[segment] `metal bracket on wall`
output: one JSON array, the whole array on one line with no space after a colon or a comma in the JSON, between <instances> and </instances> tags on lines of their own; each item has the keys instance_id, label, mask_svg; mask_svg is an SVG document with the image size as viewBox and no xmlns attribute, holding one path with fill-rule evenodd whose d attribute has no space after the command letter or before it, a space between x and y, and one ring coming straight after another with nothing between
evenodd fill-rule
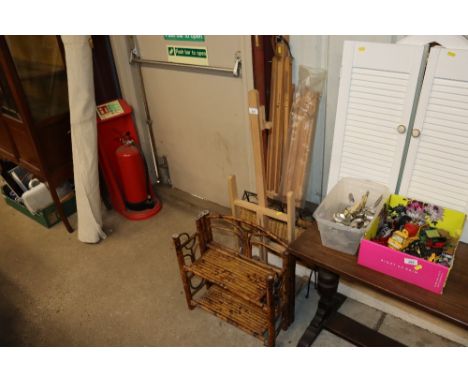
<instances>
[{"instance_id":1,"label":"metal bracket on wall","mask_svg":"<svg viewBox=\"0 0 468 382\"><path fill-rule=\"evenodd\" d=\"M167 67L177 68L185 70L198 70L207 72L211 72L214 74L220 74L231 75L237 78L241 76L241 66L242 62L241 57L241 52L237 51L234 56L234 61L233 68L218 67L212 66L208 66L188 64L157 60L152 60L142 59L139 55L136 48L133 48L130 52L130 64L135 64L145 65Z\"/></svg>"},{"instance_id":2,"label":"metal bracket on wall","mask_svg":"<svg viewBox=\"0 0 468 382\"><path fill-rule=\"evenodd\" d=\"M157 157L157 161L159 172L159 178L161 183L167 185L172 186L172 182L170 176L169 168L169 164L166 156L164 154L163 156L159 156Z\"/></svg>"}]
</instances>

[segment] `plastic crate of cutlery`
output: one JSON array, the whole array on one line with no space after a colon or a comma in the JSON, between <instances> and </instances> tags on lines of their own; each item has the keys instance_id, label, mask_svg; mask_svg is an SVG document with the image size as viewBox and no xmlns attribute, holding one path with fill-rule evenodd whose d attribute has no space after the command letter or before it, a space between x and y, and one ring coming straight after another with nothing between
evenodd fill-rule
<instances>
[{"instance_id":1,"label":"plastic crate of cutlery","mask_svg":"<svg viewBox=\"0 0 468 382\"><path fill-rule=\"evenodd\" d=\"M317 223L320 234L322 245L348 254L355 255L359 247L360 241L368 227L356 228L335 222L334 218L334 214L344 210L352 205L349 195L352 194L355 201L359 201L368 191L369 193L366 205L372 207L375 211L374 219L376 219L390 193L388 187L379 183L367 180L346 177L340 179L323 200L314 213L314 217Z\"/></svg>"}]
</instances>

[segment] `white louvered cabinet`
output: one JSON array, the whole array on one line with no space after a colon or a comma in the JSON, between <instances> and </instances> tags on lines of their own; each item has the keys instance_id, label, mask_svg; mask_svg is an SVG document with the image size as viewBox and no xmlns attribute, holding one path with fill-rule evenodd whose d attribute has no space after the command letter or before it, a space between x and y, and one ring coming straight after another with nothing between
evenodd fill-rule
<instances>
[{"instance_id":1,"label":"white louvered cabinet","mask_svg":"<svg viewBox=\"0 0 468 382\"><path fill-rule=\"evenodd\" d=\"M440 205L468 213L468 50L456 50L437 47L431 49L425 75L406 159L399 192L404 195L440 204ZM462 241L468 242L468 228L465 229Z\"/></svg>"},{"instance_id":2,"label":"white louvered cabinet","mask_svg":"<svg viewBox=\"0 0 468 382\"><path fill-rule=\"evenodd\" d=\"M426 55L424 46L418 46L346 41L344 47L332 152L328 184L328 191L343 177L348 176L368 179L387 185L390 190L396 190L406 141L408 127L414 111L414 99L424 71L423 67Z\"/></svg>"}]
</instances>

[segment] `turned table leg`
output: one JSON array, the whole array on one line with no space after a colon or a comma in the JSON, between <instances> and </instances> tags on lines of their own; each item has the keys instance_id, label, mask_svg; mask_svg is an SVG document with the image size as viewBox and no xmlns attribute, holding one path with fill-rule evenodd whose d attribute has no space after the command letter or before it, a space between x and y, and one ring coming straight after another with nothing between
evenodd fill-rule
<instances>
[{"instance_id":1,"label":"turned table leg","mask_svg":"<svg viewBox=\"0 0 468 382\"><path fill-rule=\"evenodd\" d=\"M337 290L339 282L339 276L322 268L319 268L318 273L318 291L320 295L317 311L311 322L299 341L298 346L310 346L320 333L324 326L326 319L332 314L337 311L344 301L345 297L337 293Z\"/></svg>"},{"instance_id":2,"label":"turned table leg","mask_svg":"<svg viewBox=\"0 0 468 382\"><path fill-rule=\"evenodd\" d=\"M286 315L286 323L282 329L285 330L294 322L295 316L295 298L296 294L295 287L295 281L296 259L294 256L289 256L288 263L288 275L287 279L288 283L288 291L287 289L288 296L288 303Z\"/></svg>"}]
</instances>

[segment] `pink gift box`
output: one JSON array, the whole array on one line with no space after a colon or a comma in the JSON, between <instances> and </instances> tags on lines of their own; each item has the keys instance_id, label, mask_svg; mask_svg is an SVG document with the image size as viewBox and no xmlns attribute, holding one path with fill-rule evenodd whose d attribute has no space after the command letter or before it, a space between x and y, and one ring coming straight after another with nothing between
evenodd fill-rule
<instances>
[{"instance_id":1,"label":"pink gift box","mask_svg":"<svg viewBox=\"0 0 468 382\"><path fill-rule=\"evenodd\" d=\"M371 240L376 234L380 218L380 215L372 224L361 241L358 257L358 264L388 275L412 284L441 295L451 269L441 264L431 262L388 247ZM454 238L459 239L464 226L466 215L457 211L444 208L442 220L438 222L437 227L448 231ZM400 195L391 194L386 203L395 206L401 203L406 203L408 199ZM455 260L455 253L451 265L452 267Z\"/></svg>"},{"instance_id":2,"label":"pink gift box","mask_svg":"<svg viewBox=\"0 0 468 382\"><path fill-rule=\"evenodd\" d=\"M358 264L375 270L431 291L435 293L442 294L443 289L449 273L449 268L440 264L430 262L425 260L384 246L375 242L365 239L361 241L358 259Z\"/></svg>"}]
</instances>

